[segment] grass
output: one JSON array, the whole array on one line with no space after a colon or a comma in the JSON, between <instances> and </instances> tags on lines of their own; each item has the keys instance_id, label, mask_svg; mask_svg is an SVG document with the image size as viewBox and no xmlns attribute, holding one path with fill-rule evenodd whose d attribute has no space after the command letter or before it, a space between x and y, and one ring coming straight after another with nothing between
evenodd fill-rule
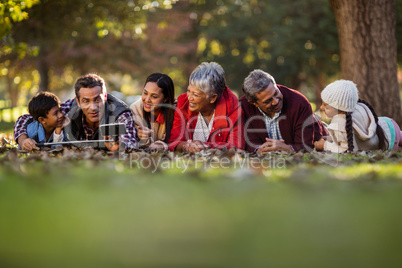
<instances>
[{"instance_id":1,"label":"grass","mask_svg":"<svg viewBox=\"0 0 402 268\"><path fill-rule=\"evenodd\" d=\"M0 134L12 133L13 131L14 122L6 122L2 121L1 123L0 121Z\"/></svg>"},{"instance_id":2,"label":"grass","mask_svg":"<svg viewBox=\"0 0 402 268\"><path fill-rule=\"evenodd\" d=\"M369 161L372 156L361 156L356 160L343 159L337 167L314 162L314 155L291 156L281 168L225 168L195 167L194 162L185 172L179 167L159 169L136 167L143 156L134 161L95 157L86 154L53 157L25 155L2 154L0 165L0 267L380 267L397 267L402 263L400 251L402 244L402 216L400 207L402 202L402 167L399 156L381 160L377 155L378 161Z\"/></svg>"}]
</instances>

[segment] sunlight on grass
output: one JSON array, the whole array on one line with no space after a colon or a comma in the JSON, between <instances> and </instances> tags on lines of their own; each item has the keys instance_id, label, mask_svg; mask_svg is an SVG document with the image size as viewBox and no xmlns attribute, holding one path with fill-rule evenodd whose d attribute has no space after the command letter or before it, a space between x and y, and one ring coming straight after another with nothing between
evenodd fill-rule
<instances>
[{"instance_id":1,"label":"sunlight on grass","mask_svg":"<svg viewBox=\"0 0 402 268\"><path fill-rule=\"evenodd\" d=\"M344 167L339 167L335 170L334 170L333 174L336 178L344 180L345 179L350 180L358 178L374 178L372 177L381 178L393 178L402 179L402 164L380 164L378 163L374 164L370 164L364 163L366 164L362 164Z\"/></svg>"},{"instance_id":2,"label":"sunlight on grass","mask_svg":"<svg viewBox=\"0 0 402 268\"><path fill-rule=\"evenodd\" d=\"M402 167L398 154L342 155L336 167L315 160L323 155L275 155L253 159L237 155L226 158L180 155L172 160L170 155L136 153L136 160L98 157L87 151L74 155L70 152L51 156L45 153L15 155L14 150L0 155L0 267L123 267L346 267L391 267L402 261L400 250L402 246L402 216L400 212L402 181Z\"/></svg>"}]
</instances>

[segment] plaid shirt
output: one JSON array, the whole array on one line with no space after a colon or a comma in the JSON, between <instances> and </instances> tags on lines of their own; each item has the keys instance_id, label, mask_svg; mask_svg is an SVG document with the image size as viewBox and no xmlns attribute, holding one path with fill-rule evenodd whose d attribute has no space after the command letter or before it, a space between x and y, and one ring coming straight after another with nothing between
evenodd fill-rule
<instances>
[{"instance_id":1,"label":"plaid shirt","mask_svg":"<svg viewBox=\"0 0 402 268\"><path fill-rule=\"evenodd\" d=\"M136 130L135 130L133 117L131 112L124 112L117 117L115 123L124 123L127 131L126 134L120 136L120 140L126 145L126 149L133 149L137 148ZM16 142L22 134L27 134L27 127L33 120L32 115L26 114L19 117L14 126L14 138ZM71 99L61 104L61 108L64 114L67 114L71 110L74 99ZM94 131L88 128L86 124L83 124L84 130L86 137L91 137L94 133Z\"/></svg>"},{"instance_id":2,"label":"plaid shirt","mask_svg":"<svg viewBox=\"0 0 402 268\"><path fill-rule=\"evenodd\" d=\"M281 111L275 114L273 118L271 118L264 113L259 107L258 109L260 112L264 117L264 119L268 135L268 138L278 140L282 140L282 138L279 127L279 121L278 119L281 113Z\"/></svg>"}]
</instances>

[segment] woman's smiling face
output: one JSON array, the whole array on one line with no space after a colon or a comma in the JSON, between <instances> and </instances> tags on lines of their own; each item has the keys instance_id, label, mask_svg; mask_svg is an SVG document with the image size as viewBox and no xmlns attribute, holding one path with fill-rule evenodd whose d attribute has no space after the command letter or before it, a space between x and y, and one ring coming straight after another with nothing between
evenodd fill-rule
<instances>
[{"instance_id":1,"label":"woman's smiling face","mask_svg":"<svg viewBox=\"0 0 402 268\"><path fill-rule=\"evenodd\" d=\"M160 109L160 104L164 103L164 94L162 93L162 89L158 87L158 85L154 82L148 82L144 87L142 95L142 100L145 112L152 112L159 111Z\"/></svg>"},{"instance_id":2,"label":"woman's smiling face","mask_svg":"<svg viewBox=\"0 0 402 268\"><path fill-rule=\"evenodd\" d=\"M187 96L189 103L189 110L193 112L201 112L210 110L214 108L213 105L216 100L217 95L215 94L211 96L200 90L194 86L193 85L189 85L187 91Z\"/></svg>"}]
</instances>

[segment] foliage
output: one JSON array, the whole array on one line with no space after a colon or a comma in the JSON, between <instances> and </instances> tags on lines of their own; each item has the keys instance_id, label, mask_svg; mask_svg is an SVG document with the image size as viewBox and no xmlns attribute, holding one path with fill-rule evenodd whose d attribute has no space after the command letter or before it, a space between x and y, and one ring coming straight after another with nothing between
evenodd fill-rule
<instances>
[{"instance_id":1,"label":"foliage","mask_svg":"<svg viewBox=\"0 0 402 268\"><path fill-rule=\"evenodd\" d=\"M138 93L146 76L153 72L165 72L175 80L177 96L186 86L188 77L195 66L203 61L217 61L225 68L228 85L240 94L244 77L253 69L260 68L272 73L278 82L302 91L313 101L318 92L339 73L339 51L335 19L328 0L285 1L261 0L172 1L128 0L77 0L59 1L55 0L31 1L8 0L5 5L27 4L22 17L29 17L21 22L13 21L7 8L2 8L5 18L9 20L8 32L0 46L0 74L4 87L8 86L7 98L13 92L22 91L23 97L39 89L39 81L48 81L46 89L57 92L70 90L76 77L88 72L96 71L106 78L110 90L122 90L131 94ZM14 77L32 81L28 91L13 82ZM397 0L398 26L401 20L400 12L401 0Z\"/></svg>"},{"instance_id":2,"label":"foliage","mask_svg":"<svg viewBox=\"0 0 402 268\"><path fill-rule=\"evenodd\" d=\"M223 65L230 83L239 91L245 76L254 69L258 68L268 71L276 78L277 82L299 89L302 83L308 83L310 87L317 85L321 87L327 77L336 74L339 70L339 62L337 32L333 13L327 0L313 1L283 1L279 4L275 1L233 1L225 1L209 2L205 6L206 12L200 14L200 30L202 37L199 44L199 51L203 60L215 60Z\"/></svg>"},{"instance_id":3,"label":"foliage","mask_svg":"<svg viewBox=\"0 0 402 268\"><path fill-rule=\"evenodd\" d=\"M11 35L17 44L24 44L25 50L23 60L17 57L14 50L2 55L2 62L9 62L2 68L11 68L18 63L21 69L38 69L42 81L47 81L46 74L50 77L47 88L53 90L60 88L67 89L71 81L61 85L56 78L63 75L66 70L74 70L67 75L75 77L83 73L94 71L104 74L129 74L141 83L149 73L157 71L165 72L172 76L178 88L184 88L191 70L200 62L213 60L219 62L225 69L229 85L239 92L244 77L254 68L261 68L272 72L279 82L298 88L303 82L323 81L322 73L332 76L337 70L337 41L334 35L335 24L328 3L322 3L286 1L280 5L274 5L273 1L160 1L135 1L119 0L111 2L105 0L67 1L45 0L30 10L28 20L13 24ZM121 84L113 84L113 89L121 89ZM262 13L267 19L261 19Z\"/></svg>"},{"instance_id":4,"label":"foliage","mask_svg":"<svg viewBox=\"0 0 402 268\"><path fill-rule=\"evenodd\" d=\"M75 78L79 75L95 71L108 78L106 74L114 75L127 74L145 79L145 73L149 74L151 68L146 68L145 62L150 59L153 52L146 49L150 45L144 32L147 28L147 15L155 13L157 9L170 9L175 1L132 1L120 0L111 2L105 0L67 1L45 0L40 4L32 8L29 13L29 19L18 23L14 23L10 35L16 43L25 45L24 55L20 58L17 50L6 50L3 45L2 50L1 60L4 70L11 70L13 66L18 65L30 71L37 69L41 79L41 90L69 89ZM152 71L163 71L163 68L155 70L156 61L149 60ZM60 79L53 79L57 77L64 78L73 77L64 83L60 83ZM114 84L111 84L111 90L116 89L120 90L121 84L114 88ZM179 56L181 51L171 51ZM17 89L10 89L9 92L18 92ZM9 71L0 75L8 76Z\"/></svg>"},{"instance_id":5,"label":"foliage","mask_svg":"<svg viewBox=\"0 0 402 268\"><path fill-rule=\"evenodd\" d=\"M12 24L18 22L22 21L28 18L28 14L26 10L30 8L34 5L39 4L40 0L23 0L25 1L17 0L4 0L0 5L0 38L3 38L3 42L5 42L12 27Z\"/></svg>"},{"instance_id":6,"label":"foliage","mask_svg":"<svg viewBox=\"0 0 402 268\"><path fill-rule=\"evenodd\" d=\"M402 242L400 205L401 199L401 154L376 152L352 155L342 155L337 169L319 162L323 154L269 155L266 159L283 157L287 163L286 167L247 170L247 168L191 168L185 172L178 168L158 169L154 174L152 168L137 168L136 163L147 157L162 157L171 159L169 153L164 155L136 152L127 160L118 160L117 156L90 151L58 151L27 154L8 149L0 157L0 237L0 265L6 267L242 267L361 267L396 266L402 260L399 251ZM248 157L242 152L214 151L207 158L238 157ZM202 160L206 155L177 155L177 159Z\"/></svg>"}]
</instances>

